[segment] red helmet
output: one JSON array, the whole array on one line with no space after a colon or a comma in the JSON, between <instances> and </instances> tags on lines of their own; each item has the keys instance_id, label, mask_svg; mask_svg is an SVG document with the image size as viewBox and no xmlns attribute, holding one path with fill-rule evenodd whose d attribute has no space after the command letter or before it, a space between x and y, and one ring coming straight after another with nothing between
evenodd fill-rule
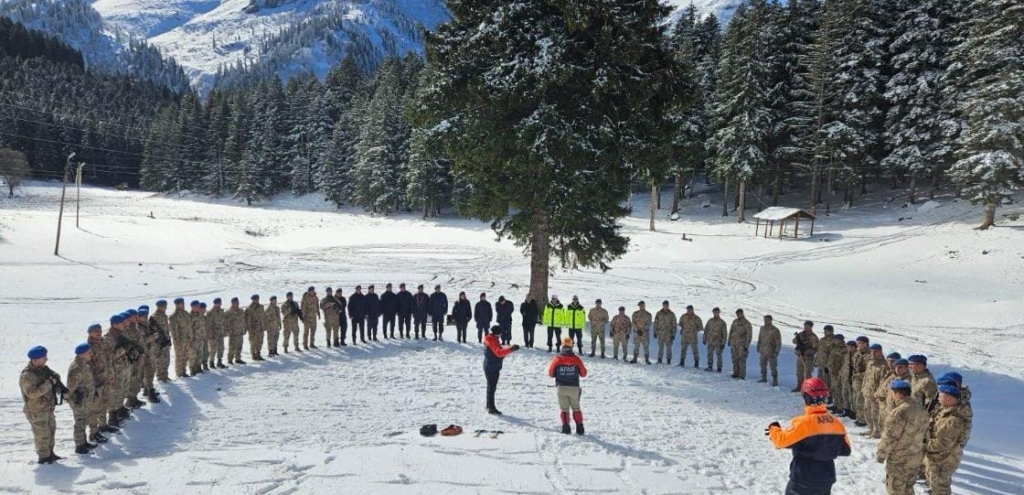
<instances>
[{"instance_id":1,"label":"red helmet","mask_svg":"<svg viewBox=\"0 0 1024 495\"><path fill-rule=\"evenodd\" d=\"M813 377L805 380L802 384L801 389L802 393L812 398L819 399L827 398L829 395L829 391L827 386L821 378Z\"/></svg>"}]
</instances>

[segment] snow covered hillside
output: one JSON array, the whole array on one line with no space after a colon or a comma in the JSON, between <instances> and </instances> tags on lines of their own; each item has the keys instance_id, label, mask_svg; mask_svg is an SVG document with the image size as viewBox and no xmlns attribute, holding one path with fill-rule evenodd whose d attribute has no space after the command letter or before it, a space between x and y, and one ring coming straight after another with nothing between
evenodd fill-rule
<instances>
[{"instance_id":1,"label":"snow covered hillside","mask_svg":"<svg viewBox=\"0 0 1024 495\"><path fill-rule=\"evenodd\" d=\"M69 457L58 466L37 466L17 384L27 348L40 343L50 348L51 368L65 375L75 344L84 340L87 326L127 307L180 296L202 300L301 291L308 285L342 287L348 295L355 284L394 282L440 284L453 300L460 290L522 300L529 274L528 261L515 246L498 241L485 223L453 218L422 222L415 215L381 218L356 211L334 211L318 196L278 198L266 208L245 208L231 202L83 188L80 230L74 227L74 206L66 209L60 258L52 255L60 186L35 182L17 191L17 198L0 197L0 419L0 491L15 493L287 494L298 493L462 494L781 494L791 454L773 450L762 432L770 421L787 421L802 409L794 387L792 348L782 351L779 389L690 368L636 365L583 357L592 374L584 380L582 401L588 435L582 438L559 435L555 392L544 372L550 354L526 349L506 359L497 397L502 419L485 414L481 347L477 344L395 341L301 353L158 385L166 402L137 410L123 432L87 458L72 454L70 409L58 407L57 453ZM634 198L635 216L623 221L631 251L609 271L556 271L551 290L567 300L576 293L588 309L597 297L610 308L669 300L676 311L692 303L703 318L717 305L728 315L742 307L753 322L770 312L786 337L805 319L831 324L848 337L864 334L893 351L928 354L933 372L958 369L973 392L974 430L954 485L954 494L1019 495L1024 485L1024 435L1019 427L1024 390L1024 213L1013 205L1000 210L1000 226L984 233L971 230L980 208L939 196L936 205L903 207L869 195L857 207L820 218L814 239L791 241L753 237L754 226L720 218L716 197L687 200L680 222L658 221L659 232L646 231L647 197ZM839 461L835 495L884 494L882 466L874 462L875 440L865 440L850 423L854 456ZM456 438L422 438L416 431L424 423L461 424L468 433ZM498 438L472 437L476 429L504 430ZM752 352L747 369L755 374L758 358ZM517 313L513 341L522 342Z\"/></svg>"}]
</instances>

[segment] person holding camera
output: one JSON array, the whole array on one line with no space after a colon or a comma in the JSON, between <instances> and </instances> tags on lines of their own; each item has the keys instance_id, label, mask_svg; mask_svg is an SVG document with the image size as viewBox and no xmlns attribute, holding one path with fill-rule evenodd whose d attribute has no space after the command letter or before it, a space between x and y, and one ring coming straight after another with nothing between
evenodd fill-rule
<instances>
[{"instance_id":1,"label":"person holding camera","mask_svg":"<svg viewBox=\"0 0 1024 495\"><path fill-rule=\"evenodd\" d=\"M39 464L50 464L63 458L54 453L56 422L54 411L56 406L63 401L63 394L68 390L61 381L60 375L47 366L47 349L42 346L35 346L27 352L29 363L20 374L19 385L25 405L23 409L32 429Z\"/></svg>"}]
</instances>

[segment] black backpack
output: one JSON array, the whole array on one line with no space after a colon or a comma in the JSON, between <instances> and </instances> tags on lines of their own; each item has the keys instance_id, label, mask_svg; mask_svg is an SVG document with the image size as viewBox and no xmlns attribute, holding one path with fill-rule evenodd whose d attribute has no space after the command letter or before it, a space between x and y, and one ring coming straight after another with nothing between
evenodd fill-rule
<instances>
[{"instance_id":1,"label":"black backpack","mask_svg":"<svg viewBox=\"0 0 1024 495\"><path fill-rule=\"evenodd\" d=\"M420 428L420 433L422 436L429 437L435 436L438 432L437 425L435 424L430 424L424 425Z\"/></svg>"}]
</instances>

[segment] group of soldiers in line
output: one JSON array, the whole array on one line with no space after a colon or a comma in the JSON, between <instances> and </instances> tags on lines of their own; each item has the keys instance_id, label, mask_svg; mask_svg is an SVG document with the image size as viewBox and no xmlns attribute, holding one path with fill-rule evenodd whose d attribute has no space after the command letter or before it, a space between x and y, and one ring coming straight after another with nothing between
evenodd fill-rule
<instances>
[{"instance_id":1,"label":"group of soldiers in line","mask_svg":"<svg viewBox=\"0 0 1024 495\"><path fill-rule=\"evenodd\" d=\"M431 320L435 340L443 340L444 323L449 309L447 297L437 285L429 296L421 284L413 295L400 283L397 294L390 283L378 296L372 284L365 295L359 285L348 299L328 286L322 299L310 286L297 303L290 291L281 307L273 295L264 307L256 294L244 310L236 297L225 310L217 297L210 308L202 301L174 300L174 312L169 315L167 301L157 301L153 314L147 305L112 316L106 334L98 323L88 327L88 340L76 347L66 386L46 364L46 348L36 347L29 352L30 363L21 374L20 384L40 463L51 463L61 458L53 453L55 425L53 408L67 398L74 413L76 453L87 454L130 418L130 411L143 406L140 391L152 403L161 402L153 381L168 382L172 346L176 376L185 378L224 367L225 346L228 365L246 365L241 358L244 337L248 335L251 360L262 361L265 341L269 357L278 355L279 341L287 354L291 342L296 351L315 349L317 321L322 320L327 347L348 346L348 325L351 321L351 343L377 341L381 317L384 338L395 338L396 321L401 338L427 338L427 320ZM827 324L820 339L809 320L794 337L797 385L816 373L831 389L831 410L868 428L862 435L880 439L879 460L887 462L887 485L892 493L906 494L922 470L936 495L946 493L971 431L970 391L955 372L934 380L924 356L883 355L881 346L862 336L848 343ZM626 362L628 340L634 339L632 363L636 364L642 347L646 364L650 362L650 335L653 331L658 344L657 363L673 364L672 349L677 332L683 341L678 366L686 366L687 355L692 353L694 366L699 369L698 335L707 350L707 371L722 372L724 347L730 346L734 379L746 379L746 360L752 342L753 326L739 308L728 327L716 307L705 324L690 305L677 319L667 300L653 317L641 300L630 317L623 306L611 319L600 298L586 314L577 296L564 308L555 294L542 307L529 294L520 306L526 348L533 348L533 330L538 324L547 327L549 353L560 340L563 327L583 354L582 331L589 322L592 356L606 357L606 331L610 328L615 360L620 349ZM777 366L782 334L768 314L758 332L760 382L778 386ZM461 343L471 315L463 292L452 310ZM506 307L498 311L502 344L511 343L511 311ZM488 328L492 312L484 309L485 293L474 309L478 328ZM947 407L938 394L938 386L957 387L955 407ZM896 400L894 384L909 384L905 400ZM512 304L501 297L498 304ZM888 428L895 420L900 428Z\"/></svg>"}]
</instances>

